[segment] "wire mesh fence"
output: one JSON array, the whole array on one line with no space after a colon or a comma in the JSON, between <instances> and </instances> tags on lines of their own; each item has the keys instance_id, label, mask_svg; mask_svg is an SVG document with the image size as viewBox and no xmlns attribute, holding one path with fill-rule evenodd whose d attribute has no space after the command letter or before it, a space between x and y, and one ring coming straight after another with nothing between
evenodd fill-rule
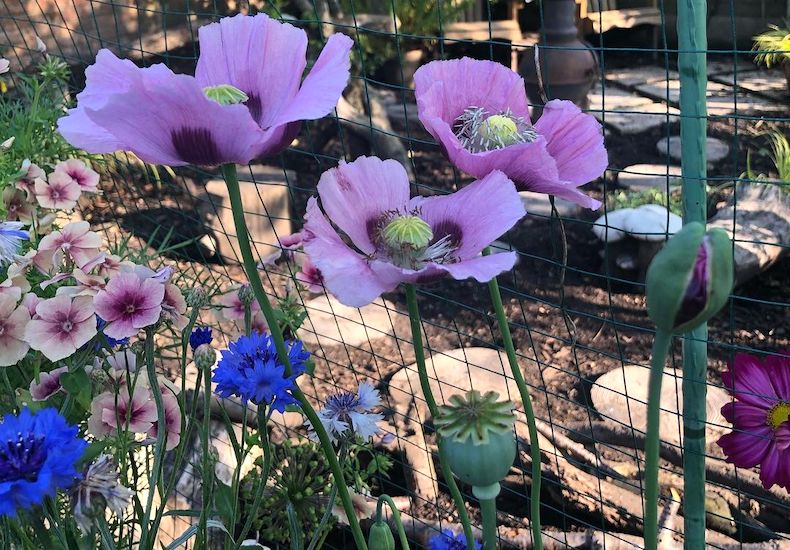
<instances>
[{"instance_id":1,"label":"wire mesh fence","mask_svg":"<svg viewBox=\"0 0 790 550\"><path fill-rule=\"evenodd\" d=\"M378 450L395 463L386 476L373 471L372 488L401 498L410 519L407 529L416 542L426 533L457 522L452 503L434 465L435 439L427 408L419 392L405 301L396 291L359 310L344 306L323 292L296 292L293 281L303 261L300 254L283 253L278 240L301 229L306 204L324 170L366 154L395 159L406 167L414 191L427 196L458 190L473 179L451 165L420 121L414 91L414 70L431 60L467 56L498 61L523 75L535 118L548 98L570 98L602 123L610 168L584 190L604 204L598 212L532 192L521 193L529 215L493 247L518 252L518 265L499 279L521 366L535 404L542 454L541 512L546 547L641 548L645 405L653 327L645 312L644 279L648 263L669 234L681 226L681 118L691 116L681 108L676 4L662 0L490 2L466 1L198 1L2 0L0 51L20 69L29 69L39 54L36 38L71 67L73 94L84 87L85 71L103 47L144 66L163 62L177 72L193 75L199 51L197 28L224 15L263 12L306 30L312 59L331 33L344 33L354 39L351 81L332 116L305 124L285 153L240 170L242 197L267 292L281 301L303 305L308 313L299 335L315 358L315 373L303 390L316 403L367 380L379 387L387 405L387 430L392 436ZM780 354L788 345L787 249L790 233L787 197L790 113L788 60L769 70L754 63L751 37L788 16L790 5L764 0L708 2L708 40L707 55L707 167L705 203L708 223L732 234L737 284L725 310L711 321L708 334L706 455L708 543L715 548L778 548L789 544L790 499L785 489L764 487L755 471L727 464L715 440L731 428L719 411L731 399L721 377L737 353ZM245 280L223 180L219 173L187 167L168 172L144 164L128 153L106 159L102 197L82 205L81 214L110 241L161 251L161 262L176 265L180 287L200 285L222 292ZM461 389L493 389L518 401L489 298L470 282L444 280L419 287L425 340L439 400ZM683 540L681 338L675 339L662 395L661 547ZM526 425L519 420L520 453L498 500L502 544L529 547L531 463ZM194 484L196 463L181 472L172 509L199 507L201 490ZM306 438L303 422L296 412L278 416L279 440ZM227 319L208 319L228 342L240 333L239 325ZM229 436L216 429L218 462L232 460ZM189 518L175 517L162 535L168 543L189 526ZM326 540L327 547L352 547L350 535L338 529ZM160 367L175 378L195 375L174 371L166 355ZM241 438L247 411L239 408L235 417Z\"/></svg>"}]
</instances>

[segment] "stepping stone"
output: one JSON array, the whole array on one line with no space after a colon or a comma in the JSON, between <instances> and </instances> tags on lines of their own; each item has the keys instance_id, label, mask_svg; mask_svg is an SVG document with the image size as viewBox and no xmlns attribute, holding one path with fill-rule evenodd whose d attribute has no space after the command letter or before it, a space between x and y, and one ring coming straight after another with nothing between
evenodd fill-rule
<instances>
[{"instance_id":1,"label":"stepping stone","mask_svg":"<svg viewBox=\"0 0 790 550\"><path fill-rule=\"evenodd\" d=\"M292 233L290 217L288 184L295 182L296 176L294 172L264 165L245 166L239 165L238 170L240 190L247 224L254 251L262 258L281 250L278 238ZM209 180L205 186L205 194L197 197L200 210L205 214L216 238L220 255L232 261L240 261L241 255L235 230L226 184L222 178Z\"/></svg>"},{"instance_id":2,"label":"stepping stone","mask_svg":"<svg viewBox=\"0 0 790 550\"><path fill-rule=\"evenodd\" d=\"M654 82L670 80L674 80L679 78L679 73L673 70L668 70L662 67L654 66L641 67L625 69L621 69L604 73L604 77L606 81L618 84L625 87L631 87Z\"/></svg>"},{"instance_id":3,"label":"stepping stone","mask_svg":"<svg viewBox=\"0 0 790 550\"><path fill-rule=\"evenodd\" d=\"M682 182L680 166L650 164L640 164L627 167L618 173L617 180L619 184L637 190L643 190L653 188L657 188L660 190L666 190L668 186L672 187L681 185Z\"/></svg>"},{"instance_id":4,"label":"stepping stone","mask_svg":"<svg viewBox=\"0 0 790 550\"><path fill-rule=\"evenodd\" d=\"M451 395L462 394L473 388L481 392L496 391L502 399L509 399L520 404L518 388L511 374L506 354L495 349L474 347L456 349L446 352L437 352L425 360L432 394L439 405L446 403ZM431 416L421 388L416 363L404 368L394 374L389 383L389 404L394 413L392 417L399 445L406 453L406 461L409 465L415 491L429 502L435 502L438 493L437 478L431 451L428 449L423 428ZM517 427L523 427L521 422L517 422Z\"/></svg>"},{"instance_id":5,"label":"stepping stone","mask_svg":"<svg viewBox=\"0 0 790 550\"><path fill-rule=\"evenodd\" d=\"M305 306L308 316L299 332L299 337L308 347L315 346L320 347L342 345L357 347L366 347L370 342L394 334L397 321L406 320L406 315L398 311L394 304L380 298L370 304L359 309L343 305L333 297L322 295L305 302Z\"/></svg>"},{"instance_id":6,"label":"stepping stone","mask_svg":"<svg viewBox=\"0 0 790 550\"><path fill-rule=\"evenodd\" d=\"M680 80L678 79L664 80L638 85L635 89L639 92L663 102L667 102L677 104L680 100ZM732 88L717 82L708 81L706 95L710 97L714 95L732 91Z\"/></svg>"},{"instance_id":7,"label":"stepping stone","mask_svg":"<svg viewBox=\"0 0 790 550\"><path fill-rule=\"evenodd\" d=\"M604 90L597 89L591 92L588 96L590 100L590 113L601 122L623 134L632 134L658 127L668 122L675 122L679 112L676 108L657 103L650 99L636 94L613 87L609 87Z\"/></svg>"},{"instance_id":8,"label":"stepping stone","mask_svg":"<svg viewBox=\"0 0 790 550\"><path fill-rule=\"evenodd\" d=\"M710 95L707 99L707 111L709 116L724 116L736 113L743 113L748 112L760 114L771 114L775 116L782 115L787 111L786 99L778 100L773 100L764 98L748 93L739 92L737 95L737 104L735 92L731 88L726 92Z\"/></svg>"},{"instance_id":9,"label":"stepping stone","mask_svg":"<svg viewBox=\"0 0 790 550\"><path fill-rule=\"evenodd\" d=\"M647 366L629 365L606 373L597 379L591 389L591 397L594 407L606 420L628 426L643 433L647 430L647 400L650 370ZM682 441L682 403L683 399L682 384L682 371L673 369L665 369L663 378L661 396L660 435L662 440L679 446ZM706 402L707 416L706 434L710 442L727 429L727 423L720 413L721 407L731 399L723 388L708 386Z\"/></svg>"},{"instance_id":10,"label":"stepping stone","mask_svg":"<svg viewBox=\"0 0 790 550\"><path fill-rule=\"evenodd\" d=\"M786 80L782 72L778 70L772 71L757 70L743 73L739 70L737 74L737 86L743 89L770 97L785 104L788 99L788 90ZM734 86L736 85L736 73L732 72L732 67L730 64L728 72L710 77L715 81Z\"/></svg>"},{"instance_id":11,"label":"stepping stone","mask_svg":"<svg viewBox=\"0 0 790 550\"><path fill-rule=\"evenodd\" d=\"M729 152L729 146L724 142L716 138L708 137L706 144L707 160L708 164L715 164L725 159ZM657 150L661 155L665 155L669 154L670 158L676 161L681 161L681 143L680 136L662 137L657 143Z\"/></svg>"},{"instance_id":12,"label":"stepping stone","mask_svg":"<svg viewBox=\"0 0 790 550\"><path fill-rule=\"evenodd\" d=\"M521 191L520 195L528 216L537 217L550 217L552 214L552 209L548 195L541 193L526 191ZM576 216L580 209L578 205L570 201L555 197L555 206L560 217L566 218Z\"/></svg>"},{"instance_id":13,"label":"stepping stone","mask_svg":"<svg viewBox=\"0 0 790 550\"><path fill-rule=\"evenodd\" d=\"M656 242L665 241L667 234L675 234L682 226L682 217L670 212L663 206L655 204L648 204L633 208L624 208L612 211L598 218L594 223L592 229L597 238L601 241L611 243L619 241L628 236L643 241Z\"/></svg>"}]
</instances>

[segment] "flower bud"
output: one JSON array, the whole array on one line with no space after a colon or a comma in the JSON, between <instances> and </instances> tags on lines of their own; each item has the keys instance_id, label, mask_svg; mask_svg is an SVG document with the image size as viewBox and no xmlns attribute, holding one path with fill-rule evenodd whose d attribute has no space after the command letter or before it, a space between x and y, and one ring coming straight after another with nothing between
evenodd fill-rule
<instances>
[{"instance_id":1,"label":"flower bud","mask_svg":"<svg viewBox=\"0 0 790 550\"><path fill-rule=\"evenodd\" d=\"M369 531L368 546L369 550L395 550L395 542L394 537L390 528L385 522L379 519L372 526Z\"/></svg>"},{"instance_id":2,"label":"flower bud","mask_svg":"<svg viewBox=\"0 0 790 550\"><path fill-rule=\"evenodd\" d=\"M250 284L242 284L238 291L238 296L240 301L246 306L251 305L255 298L254 293L252 289Z\"/></svg>"},{"instance_id":3,"label":"flower bud","mask_svg":"<svg viewBox=\"0 0 790 550\"><path fill-rule=\"evenodd\" d=\"M206 305L209 301L207 292L205 290L202 286L197 286L188 291L185 300L189 307L199 309Z\"/></svg>"},{"instance_id":4,"label":"flower bud","mask_svg":"<svg viewBox=\"0 0 790 550\"><path fill-rule=\"evenodd\" d=\"M202 344L195 349L194 354L194 361L196 366L201 370L213 367L216 362L216 351L212 348L210 344Z\"/></svg>"},{"instance_id":5,"label":"flower bud","mask_svg":"<svg viewBox=\"0 0 790 550\"><path fill-rule=\"evenodd\" d=\"M450 469L463 481L473 486L473 490L478 498L493 498L499 491L499 483L507 474L516 456L516 442L513 430L515 418L512 412L513 403L509 401L497 402L499 395L495 392L487 392L484 396L473 390L462 396L456 395L449 397L449 404L440 407L440 412L435 422L440 437L439 444L446 453L450 463Z\"/></svg>"},{"instance_id":6,"label":"flower bud","mask_svg":"<svg viewBox=\"0 0 790 550\"><path fill-rule=\"evenodd\" d=\"M646 276L647 311L659 330L682 333L692 330L708 320L724 306L733 286L733 259L731 242L726 232L720 229L714 229L706 233L703 224L692 222L685 225L682 230L669 239L664 247L653 259Z\"/></svg>"}]
</instances>

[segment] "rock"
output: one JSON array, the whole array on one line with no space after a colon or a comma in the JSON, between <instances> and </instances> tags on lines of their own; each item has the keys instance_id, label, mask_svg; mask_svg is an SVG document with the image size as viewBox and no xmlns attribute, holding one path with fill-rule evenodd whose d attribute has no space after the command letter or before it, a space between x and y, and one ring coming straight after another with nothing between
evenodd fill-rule
<instances>
[{"instance_id":1,"label":"rock","mask_svg":"<svg viewBox=\"0 0 790 550\"><path fill-rule=\"evenodd\" d=\"M526 191L521 191L520 195L528 216L539 217L550 217L552 214L552 209L548 194ZM575 217L581 208L578 205L570 201L555 197L555 206L560 217Z\"/></svg>"},{"instance_id":2,"label":"rock","mask_svg":"<svg viewBox=\"0 0 790 550\"><path fill-rule=\"evenodd\" d=\"M619 184L633 189L640 190L655 188L661 190L665 190L669 187L681 185L682 181L681 174L681 167L677 166L653 164L638 164L627 167L618 173L617 180Z\"/></svg>"},{"instance_id":3,"label":"rock","mask_svg":"<svg viewBox=\"0 0 790 550\"><path fill-rule=\"evenodd\" d=\"M682 217L668 211L663 205L649 204L633 208L625 208L612 211L598 218L594 223L592 229L599 240L610 243L619 241L627 236L644 241L658 242L666 239L667 234L675 234L682 226Z\"/></svg>"},{"instance_id":4,"label":"rock","mask_svg":"<svg viewBox=\"0 0 790 550\"><path fill-rule=\"evenodd\" d=\"M721 161L725 159L729 152L729 146L719 139L708 137L706 143L707 164L713 164ZM680 136L672 136L668 138L665 137L659 140L656 144L658 152L662 155L667 155L675 161L681 161L681 143Z\"/></svg>"},{"instance_id":5,"label":"rock","mask_svg":"<svg viewBox=\"0 0 790 550\"><path fill-rule=\"evenodd\" d=\"M238 166L239 182L246 222L254 250L257 256L264 257L280 250L278 238L291 233L288 186L296 177L293 172L263 165ZM205 186L206 196L197 198L201 209L209 220L209 225L216 236L220 255L232 261L240 261L241 256L225 182L222 178L209 180Z\"/></svg>"},{"instance_id":6,"label":"rock","mask_svg":"<svg viewBox=\"0 0 790 550\"><path fill-rule=\"evenodd\" d=\"M394 334L399 323L407 322L407 316L398 310L394 304L380 298L371 304L359 309L343 305L332 296L322 295L305 302L305 306L308 316L299 332L299 337L309 346L331 346L342 345L360 347L381 338Z\"/></svg>"},{"instance_id":7,"label":"rock","mask_svg":"<svg viewBox=\"0 0 790 550\"><path fill-rule=\"evenodd\" d=\"M629 134L641 132L669 122L676 122L679 111L675 108L655 102L648 98L613 87L607 87L603 93L597 89L588 95L590 102L590 111L598 120L622 134Z\"/></svg>"},{"instance_id":8,"label":"rock","mask_svg":"<svg viewBox=\"0 0 790 550\"><path fill-rule=\"evenodd\" d=\"M630 87L647 83L661 82L666 84L667 78L671 81L679 79L679 73L675 71L652 65L631 68L619 69L605 72L604 78L608 82L614 83L621 86Z\"/></svg>"},{"instance_id":9,"label":"rock","mask_svg":"<svg viewBox=\"0 0 790 550\"><path fill-rule=\"evenodd\" d=\"M439 405L445 403L450 396L474 389L481 392L496 391L501 397L520 403L518 389L511 375L506 354L495 349L474 347L456 349L446 352L437 352L426 360L429 381L434 397ZM423 428L430 418L428 407L422 393L416 363L399 370L391 379L389 385L389 404L393 411L392 421L395 425L394 432L397 437L397 444L401 445L413 477L415 492L430 502L435 502L438 491L437 476L430 451L427 446Z\"/></svg>"},{"instance_id":10,"label":"rock","mask_svg":"<svg viewBox=\"0 0 790 550\"><path fill-rule=\"evenodd\" d=\"M623 424L644 433L647 426L647 399L650 368L638 365L630 365L607 372L596 380L591 389L591 397L594 407L606 420ZM661 439L679 446L682 441L682 421L679 417L682 412L682 371L666 368L663 378L661 396L661 412L660 429ZM708 439L713 440L726 430L726 423L720 412L721 407L731 399L724 389L708 385L706 402L707 414L706 430Z\"/></svg>"},{"instance_id":11,"label":"rock","mask_svg":"<svg viewBox=\"0 0 790 550\"><path fill-rule=\"evenodd\" d=\"M779 102L786 102L788 98L788 92L786 80L781 77L781 72L776 72L772 73L764 70L756 70L748 72L744 72L739 68L737 74L732 71L732 64L726 64L726 72L711 77L712 80L731 85L736 85L740 88L769 97ZM740 104L743 99L740 95L738 98Z\"/></svg>"},{"instance_id":12,"label":"rock","mask_svg":"<svg viewBox=\"0 0 790 550\"><path fill-rule=\"evenodd\" d=\"M738 185L735 197L730 199L729 204L718 211L708 223L708 228L722 228L733 238L733 220L735 221L734 242L735 285L739 285L772 266L787 253L786 243L790 241L790 198L779 184L766 184L747 183Z\"/></svg>"}]
</instances>

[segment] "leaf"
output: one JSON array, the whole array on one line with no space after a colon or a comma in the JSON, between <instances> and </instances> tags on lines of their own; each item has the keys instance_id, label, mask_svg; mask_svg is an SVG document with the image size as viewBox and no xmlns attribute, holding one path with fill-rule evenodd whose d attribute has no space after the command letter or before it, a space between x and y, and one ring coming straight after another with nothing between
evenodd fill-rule
<instances>
[{"instance_id":1,"label":"leaf","mask_svg":"<svg viewBox=\"0 0 790 550\"><path fill-rule=\"evenodd\" d=\"M62 374L60 378L61 385L71 396L76 402L86 409L90 408L91 400L91 381L84 369L79 369L75 371Z\"/></svg>"}]
</instances>

